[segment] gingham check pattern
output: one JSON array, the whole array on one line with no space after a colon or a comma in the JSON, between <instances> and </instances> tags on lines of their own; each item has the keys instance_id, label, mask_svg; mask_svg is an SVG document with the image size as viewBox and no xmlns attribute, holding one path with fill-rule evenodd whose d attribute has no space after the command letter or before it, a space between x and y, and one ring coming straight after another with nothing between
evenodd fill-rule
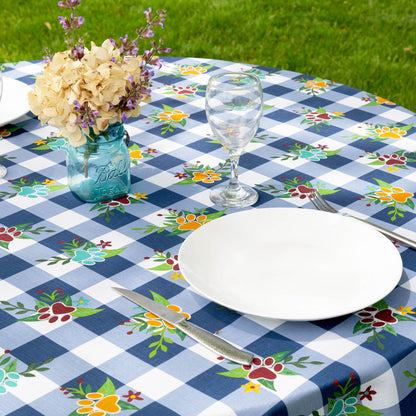
<instances>
[{"instance_id":1,"label":"gingham check pattern","mask_svg":"<svg viewBox=\"0 0 416 416\"><path fill-rule=\"evenodd\" d=\"M122 409L121 414L201 416L216 415L308 415L315 411L326 415L328 399L333 396L335 379L344 386L352 374L363 392L370 386L378 393L361 402L377 414L410 416L416 404L416 387L408 387L412 379L404 374L416 367L416 322L399 322L396 335L385 332L384 350L367 341L368 334L353 333L356 315L315 322L270 321L232 313L194 293L183 279L172 279L173 271L151 270L153 250L176 253L188 234L169 235L169 231L144 233L148 225L160 226L169 209L193 212L204 208L210 213L220 211L209 200L210 189L218 183L195 182L189 185L177 185L185 164L201 163L215 168L227 158L226 152L213 139L205 117L203 88L211 75L221 71L255 70L261 77L266 108L258 132L259 139L248 145L240 163L240 181L257 187L260 197L255 207L310 207L306 198L280 198L265 189L268 185L282 190L285 179L299 177L338 191L326 198L335 205L364 218L369 218L416 240L415 212L407 206L405 215L392 222L381 205L368 206L357 199L376 185L375 178L413 193L415 189L416 165L408 162L408 169L388 170L366 163L369 153L392 154L400 150L415 152L416 129L412 126L402 138L376 141L371 138L352 140L353 135L362 133L365 124L407 126L416 122L413 112L392 104L368 105L366 93L344 85L326 83L331 87L314 96L301 91L302 75L287 71L207 59L167 58L154 81L152 103L144 105L140 119L129 120L126 127L133 141L143 149L155 149L154 158L144 158L132 167L132 194L138 192L147 195L143 203L127 207L125 213L118 212L108 221L89 205L78 201L67 187L39 198L5 197L0 201L0 227L29 223L55 231L31 236L0 250L0 300L30 306L41 290L49 293L58 288L75 299L89 299L88 308L104 309L96 314L56 325L46 323L17 321L17 315L0 304L0 352L7 349L17 362L17 373L33 362L40 363L52 357L47 371L35 372L35 377L21 377L16 386L0 396L0 413L4 415L72 415L79 406L61 389L77 386L80 378L97 390L109 377L120 397L130 391L141 392L142 401L132 401L141 411ZM275 390L261 386L259 393L242 389L250 380L218 375L235 368L188 338L173 338L166 351L149 358L151 334L136 331L129 336L121 323L137 312L133 304L111 290L111 286L120 286L149 295L152 290L192 315L191 321L210 331L219 331L225 339L264 358L281 351L288 351L295 357L309 357L324 364L293 368L299 375L278 375L274 383ZM53 129L42 125L30 113L14 124L22 127L0 141L0 150L9 173L0 183L0 191L10 192L10 181L25 177L39 180L52 179L58 184L66 184L65 152L52 150L40 152L34 143L48 137ZM95 242L112 241L112 249L125 249L117 255L90 267L76 262L51 265L37 260L61 255L60 247L75 237ZM390 305L416 307L416 263L414 250L398 245L405 265L400 285L384 300ZM161 125L151 121L152 115L164 105L189 114L185 126L179 125L162 135ZM32 85L41 69L40 61L5 65L4 75ZM325 159L283 158L297 142L341 151ZM320 109L344 114L318 129L303 122L305 109ZM168 87L185 87L198 84L200 91L186 99L166 93ZM185 74L178 69L185 65L210 68L199 74ZM315 77L303 76L303 83Z\"/></svg>"}]
</instances>

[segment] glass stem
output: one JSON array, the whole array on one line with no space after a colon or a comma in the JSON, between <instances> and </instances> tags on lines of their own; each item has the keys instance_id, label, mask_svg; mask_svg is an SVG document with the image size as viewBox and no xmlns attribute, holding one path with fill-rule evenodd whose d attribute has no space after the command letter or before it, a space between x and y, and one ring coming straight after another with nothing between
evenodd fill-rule
<instances>
[{"instance_id":1,"label":"glass stem","mask_svg":"<svg viewBox=\"0 0 416 416\"><path fill-rule=\"evenodd\" d=\"M231 153L230 151L230 162L231 166L230 173L230 178L228 186L228 192L234 194L238 193L241 189L241 186L238 179L238 169L240 154L238 153Z\"/></svg>"}]
</instances>

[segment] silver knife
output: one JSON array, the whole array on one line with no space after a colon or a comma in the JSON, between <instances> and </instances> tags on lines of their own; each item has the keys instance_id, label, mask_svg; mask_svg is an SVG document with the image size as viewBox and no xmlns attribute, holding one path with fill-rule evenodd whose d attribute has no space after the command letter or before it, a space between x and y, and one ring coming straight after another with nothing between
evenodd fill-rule
<instances>
[{"instance_id":1,"label":"silver knife","mask_svg":"<svg viewBox=\"0 0 416 416\"><path fill-rule=\"evenodd\" d=\"M149 298L133 291L117 287L113 287L113 289L135 303L173 325L209 349L234 362L246 365L250 365L254 357L251 353L240 350L221 338L188 322L184 316Z\"/></svg>"}]
</instances>

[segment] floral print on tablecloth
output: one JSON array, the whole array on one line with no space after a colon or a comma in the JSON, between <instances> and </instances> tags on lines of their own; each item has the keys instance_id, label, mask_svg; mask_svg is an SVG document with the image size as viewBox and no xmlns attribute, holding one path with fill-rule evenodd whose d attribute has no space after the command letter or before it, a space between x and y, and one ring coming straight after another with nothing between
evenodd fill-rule
<instances>
[{"instance_id":1,"label":"floral print on tablecloth","mask_svg":"<svg viewBox=\"0 0 416 416\"><path fill-rule=\"evenodd\" d=\"M160 318L155 314L144 309L140 308L142 311L132 316L127 320L119 324L128 328L127 334L132 335L135 330L142 332L146 331L146 334L152 334L152 339L159 338L155 341L150 343L148 347L151 350L148 356L151 360L159 351L164 352L168 352L168 344L172 344L174 342L168 336L169 334L178 336L183 341L187 335L168 322ZM180 306L172 304L162 296L150 290L153 300L184 316L186 319L190 319L191 315L187 312L183 312Z\"/></svg>"},{"instance_id":2,"label":"floral print on tablecloth","mask_svg":"<svg viewBox=\"0 0 416 416\"><path fill-rule=\"evenodd\" d=\"M118 414L126 410L132 410L139 411L140 409L131 402L144 400L141 396L141 392L135 392L129 389L125 395L116 394L116 389L113 381L108 376L103 385L96 389L90 384L84 384L85 380L81 378L77 379L78 387L62 387L61 391L71 399L77 399L76 404L77 408L67 416L76 416L80 414L87 415L103 416L108 415Z\"/></svg>"},{"instance_id":3,"label":"floral print on tablecloth","mask_svg":"<svg viewBox=\"0 0 416 416\"><path fill-rule=\"evenodd\" d=\"M51 293L47 293L42 290L38 290L39 298L34 300L36 304L31 308L25 307L23 303L18 301L15 305L9 301L0 300L0 304L4 305L4 311L13 312L18 316L26 315L26 316L16 320L26 322L46 322L50 324L69 322L74 318L78 318L93 315L102 311L104 309L96 309L80 307L87 304L88 300L81 298L76 301L69 295L64 293L61 288L57 288Z\"/></svg>"},{"instance_id":4,"label":"floral print on tablecloth","mask_svg":"<svg viewBox=\"0 0 416 416\"><path fill-rule=\"evenodd\" d=\"M7 349L0 355L0 397L6 394L13 389L18 386L20 380L24 377L29 377L34 378L37 376L37 372L41 373L50 370L46 365L52 362L54 358L45 359L42 363L33 362L27 365L26 369L22 371L17 370L22 367L22 363L17 359L12 357L12 351Z\"/></svg>"}]
</instances>

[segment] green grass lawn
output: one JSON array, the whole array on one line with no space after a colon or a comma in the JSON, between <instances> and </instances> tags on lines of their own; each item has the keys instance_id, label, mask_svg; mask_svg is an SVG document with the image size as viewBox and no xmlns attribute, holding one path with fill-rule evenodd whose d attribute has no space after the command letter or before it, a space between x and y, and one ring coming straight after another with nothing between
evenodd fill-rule
<instances>
[{"instance_id":1,"label":"green grass lawn","mask_svg":"<svg viewBox=\"0 0 416 416\"><path fill-rule=\"evenodd\" d=\"M109 37L117 38L127 33L133 35L136 28L144 23L143 10L151 6L154 10L164 8L168 11L165 31L156 33L166 35L166 46L172 47L172 56L206 57L261 65L291 70L314 76L318 76L374 93L416 112L416 0L183 0L84 0L77 11L87 19L83 27L86 42L93 40L98 43ZM1 0L3 17L0 29L0 63L42 58L45 45L55 51L64 49L63 33L56 17L66 12L57 6L57 0Z\"/></svg>"}]
</instances>

